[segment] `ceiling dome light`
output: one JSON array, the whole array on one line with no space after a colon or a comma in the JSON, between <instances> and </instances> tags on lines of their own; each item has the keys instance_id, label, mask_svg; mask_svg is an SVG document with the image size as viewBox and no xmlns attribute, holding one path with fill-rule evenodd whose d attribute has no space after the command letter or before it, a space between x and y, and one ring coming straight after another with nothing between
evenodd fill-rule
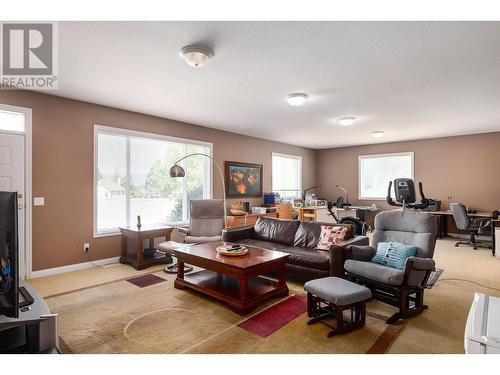
<instances>
[{"instance_id":1,"label":"ceiling dome light","mask_svg":"<svg viewBox=\"0 0 500 375\"><path fill-rule=\"evenodd\" d=\"M208 63L210 59L215 55L210 49L204 47L196 46L184 46L179 52L180 57L189 65L197 68L202 67Z\"/></svg>"},{"instance_id":2,"label":"ceiling dome light","mask_svg":"<svg viewBox=\"0 0 500 375\"><path fill-rule=\"evenodd\" d=\"M371 133L371 136L376 138L380 138L384 136L385 132L383 131L375 131Z\"/></svg>"},{"instance_id":3,"label":"ceiling dome light","mask_svg":"<svg viewBox=\"0 0 500 375\"><path fill-rule=\"evenodd\" d=\"M304 93L291 93L293 94L288 94L285 98L289 105L290 104L292 106L300 106L304 104L308 98L308 95Z\"/></svg>"},{"instance_id":4,"label":"ceiling dome light","mask_svg":"<svg viewBox=\"0 0 500 375\"><path fill-rule=\"evenodd\" d=\"M344 117L340 118L337 120L340 125L345 127L353 125L354 122L356 118L357 117Z\"/></svg>"}]
</instances>

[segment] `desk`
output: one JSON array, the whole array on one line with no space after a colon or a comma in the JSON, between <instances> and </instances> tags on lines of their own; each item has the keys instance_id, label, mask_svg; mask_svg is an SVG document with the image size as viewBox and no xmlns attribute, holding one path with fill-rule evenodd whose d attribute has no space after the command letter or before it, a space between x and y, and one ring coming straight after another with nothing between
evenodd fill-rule
<instances>
[{"instance_id":1,"label":"desk","mask_svg":"<svg viewBox=\"0 0 500 375\"><path fill-rule=\"evenodd\" d=\"M438 235L440 238L448 236L448 218L452 215L451 211L425 211L438 217L439 220L438 225ZM495 255L495 228L500 225L500 219L491 219L490 228L491 228L492 250L492 255ZM467 214L471 217L476 218L491 218L491 213L483 212Z\"/></svg>"},{"instance_id":2,"label":"desk","mask_svg":"<svg viewBox=\"0 0 500 375\"><path fill-rule=\"evenodd\" d=\"M439 221L438 226L438 235L440 238L448 236L448 217L453 216L451 212L452 211L423 211L438 217ZM473 214L469 214L470 217L474 217L476 218L483 217L488 218L492 215L491 214L486 212L478 212Z\"/></svg>"},{"instance_id":3,"label":"desk","mask_svg":"<svg viewBox=\"0 0 500 375\"><path fill-rule=\"evenodd\" d=\"M264 214L254 214L250 213L246 215L227 215L227 227L234 228L238 228L247 226L254 225L259 217L264 217L277 218L277 212L272 212Z\"/></svg>"}]
</instances>

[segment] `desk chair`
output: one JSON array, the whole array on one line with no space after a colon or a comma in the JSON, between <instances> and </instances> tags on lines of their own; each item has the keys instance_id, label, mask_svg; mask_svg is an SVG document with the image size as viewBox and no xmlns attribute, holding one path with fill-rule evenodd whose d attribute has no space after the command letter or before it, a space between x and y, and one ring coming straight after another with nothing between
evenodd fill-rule
<instances>
[{"instance_id":1,"label":"desk chair","mask_svg":"<svg viewBox=\"0 0 500 375\"><path fill-rule=\"evenodd\" d=\"M457 247L460 245L465 245L472 246L475 251L479 247L483 247L491 249L492 245L488 243L480 241L477 238L490 223L490 218L471 218L468 214L466 208L463 204L459 203L450 203L450 208L457 227L457 229L467 231L470 233L470 239L458 241L455 245Z\"/></svg>"}]
</instances>

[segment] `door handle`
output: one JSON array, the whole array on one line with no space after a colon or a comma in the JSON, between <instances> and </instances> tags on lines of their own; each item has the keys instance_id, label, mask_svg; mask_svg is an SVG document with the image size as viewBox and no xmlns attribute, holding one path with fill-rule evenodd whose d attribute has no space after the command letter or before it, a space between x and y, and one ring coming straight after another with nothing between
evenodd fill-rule
<instances>
[{"instance_id":1,"label":"door handle","mask_svg":"<svg viewBox=\"0 0 500 375\"><path fill-rule=\"evenodd\" d=\"M23 194L22 193L18 193L18 198L23 198Z\"/></svg>"},{"instance_id":2,"label":"door handle","mask_svg":"<svg viewBox=\"0 0 500 375\"><path fill-rule=\"evenodd\" d=\"M19 204L18 207L19 211L20 210L24 208L24 205L23 204Z\"/></svg>"}]
</instances>

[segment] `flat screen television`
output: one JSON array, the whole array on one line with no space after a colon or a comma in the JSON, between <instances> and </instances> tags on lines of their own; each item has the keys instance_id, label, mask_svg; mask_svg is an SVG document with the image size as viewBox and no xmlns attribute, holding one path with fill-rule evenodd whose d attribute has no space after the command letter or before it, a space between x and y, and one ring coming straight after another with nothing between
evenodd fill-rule
<instances>
[{"instance_id":1,"label":"flat screen television","mask_svg":"<svg viewBox=\"0 0 500 375\"><path fill-rule=\"evenodd\" d=\"M34 301L25 288L19 286L19 264L18 229L18 207L17 192L0 192L0 314L15 318L19 318L19 309L30 304Z\"/></svg>"}]
</instances>

